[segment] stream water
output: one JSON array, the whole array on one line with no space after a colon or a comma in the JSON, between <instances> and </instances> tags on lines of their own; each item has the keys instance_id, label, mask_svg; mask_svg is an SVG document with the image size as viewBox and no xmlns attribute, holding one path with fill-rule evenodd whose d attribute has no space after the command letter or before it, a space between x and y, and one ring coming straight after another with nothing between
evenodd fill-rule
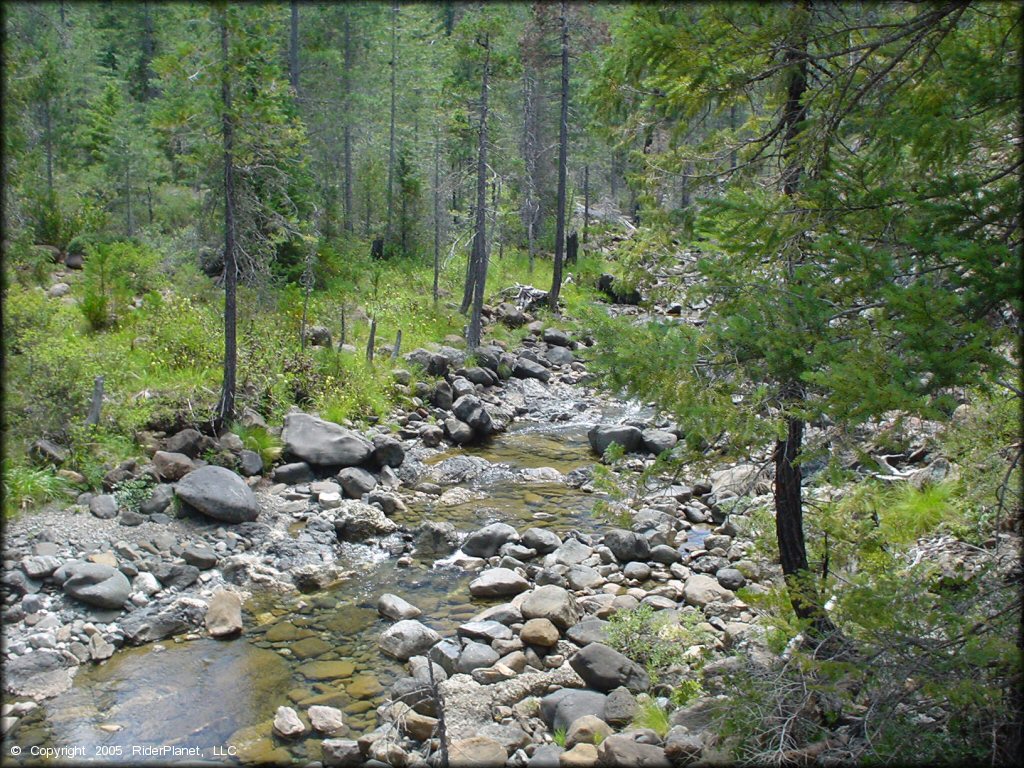
<instances>
[{"instance_id":1,"label":"stream water","mask_svg":"<svg viewBox=\"0 0 1024 768\"><path fill-rule=\"evenodd\" d=\"M30 762L38 762L39 748L78 747L71 762L126 762L303 762L319 758L319 739L312 737L287 745L270 734L275 708L286 703L301 712L315 703L342 708L348 731L339 735L353 738L376 727L376 711L394 680L405 675L404 665L380 654L376 640L389 623L377 614L376 600L384 591L401 595L424 611L420 620L446 635L490 603L469 597L468 585L473 575L456 568L433 567L433 561L414 558L411 566L399 567L395 557L379 546L344 544L341 559L356 571L354 576L315 594L257 594L245 603L245 633L235 640L171 640L117 652L107 663L80 669L72 689L30 712L18 725L17 742ZM604 524L590 513L595 497L561 483L500 479L489 483L461 483L482 497L450 508L434 502L395 516L395 521L412 527L424 519L449 521L465 532L499 519L521 529L534 524L559 531L598 531ZM594 463L585 432L593 421L569 419L569 409L556 421L518 420L509 431L484 446L449 451L436 457L436 462L462 454L479 457L512 469L551 467L563 473ZM621 405L602 416L622 416Z\"/></svg>"}]
</instances>

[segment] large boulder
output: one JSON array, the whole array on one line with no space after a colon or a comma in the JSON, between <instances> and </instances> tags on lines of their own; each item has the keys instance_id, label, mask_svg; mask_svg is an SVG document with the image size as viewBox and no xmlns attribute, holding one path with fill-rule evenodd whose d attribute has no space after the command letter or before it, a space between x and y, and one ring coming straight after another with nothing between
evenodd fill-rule
<instances>
[{"instance_id":1,"label":"large boulder","mask_svg":"<svg viewBox=\"0 0 1024 768\"><path fill-rule=\"evenodd\" d=\"M221 588L216 590L211 598L205 617L205 623L207 631L212 637L227 637L237 634L242 631L243 625L241 609L242 603L240 596L236 592L227 590Z\"/></svg>"},{"instance_id":2,"label":"large boulder","mask_svg":"<svg viewBox=\"0 0 1024 768\"><path fill-rule=\"evenodd\" d=\"M599 455L603 456L608 447L614 443L622 446L626 453L637 451L641 444L642 434L639 428L629 425L620 425L598 424L589 430L588 437L592 449Z\"/></svg>"},{"instance_id":3,"label":"large boulder","mask_svg":"<svg viewBox=\"0 0 1024 768\"><path fill-rule=\"evenodd\" d=\"M286 415L282 438L285 454L295 459L305 461L314 466L341 467L357 466L365 462L371 455L374 449L373 445L359 434L334 423L301 412Z\"/></svg>"},{"instance_id":4,"label":"large boulder","mask_svg":"<svg viewBox=\"0 0 1024 768\"><path fill-rule=\"evenodd\" d=\"M392 593L384 593L378 598L377 607L378 612L383 616L397 621L416 618L422 614L421 610L401 597Z\"/></svg>"},{"instance_id":5,"label":"large boulder","mask_svg":"<svg viewBox=\"0 0 1024 768\"><path fill-rule=\"evenodd\" d=\"M475 597L492 597L516 595L529 589L529 582L523 577L511 569L505 568L491 568L481 573L469 586L471 595Z\"/></svg>"},{"instance_id":6,"label":"large boulder","mask_svg":"<svg viewBox=\"0 0 1024 768\"><path fill-rule=\"evenodd\" d=\"M518 540L518 534L515 528L507 524L498 522L486 526L470 533L463 543L461 548L464 553L471 556L486 558L494 556L505 543Z\"/></svg>"},{"instance_id":7,"label":"large boulder","mask_svg":"<svg viewBox=\"0 0 1024 768\"><path fill-rule=\"evenodd\" d=\"M121 608L129 596L132 587L126 576L117 569L108 565L82 562L76 564L69 570L70 574L63 584L65 593L81 601L101 608L116 609Z\"/></svg>"},{"instance_id":8,"label":"large boulder","mask_svg":"<svg viewBox=\"0 0 1024 768\"><path fill-rule=\"evenodd\" d=\"M544 555L554 551L562 544L562 540L554 532L547 529L534 527L526 530L522 536L521 543L525 546L534 550L540 555Z\"/></svg>"},{"instance_id":9,"label":"large boulder","mask_svg":"<svg viewBox=\"0 0 1024 768\"><path fill-rule=\"evenodd\" d=\"M619 561L625 563L636 561L647 561L650 554L650 546L647 538L634 532L621 529L614 529L607 532L604 537L604 543Z\"/></svg>"},{"instance_id":10,"label":"large boulder","mask_svg":"<svg viewBox=\"0 0 1024 768\"><path fill-rule=\"evenodd\" d=\"M153 465L162 480L172 482L178 481L194 469L194 464L187 454L163 451L157 451L152 458Z\"/></svg>"},{"instance_id":11,"label":"large boulder","mask_svg":"<svg viewBox=\"0 0 1024 768\"><path fill-rule=\"evenodd\" d=\"M408 619L397 622L382 633L378 643L382 651L389 656L404 662L413 656L422 655L442 638L437 632L416 620Z\"/></svg>"},{"instance_id":12,"label":"large boulder","mask_svg":"<svg viewBox=\"0 0 1024 768\"><path fill-rule=\"evenodd\" d=\"M622 686L634 691L643 691L650 687L650 680L645 670L638 664L619 652L602 643L591 643L585 646L570 659L570 665L590 687L603 691L609 691Z\"/></svg>"},{"instance_id":13,"label":"large boulder","mask_svg":"<svg viewBox=\"0 0 1024 768\"><path fill-rule=\"evenodd\" d=\"M678 440L677 436L673 433L665 430L651 429L644 429L641 434L641 438L643 446L647 451L657 456L666 451L670 451L677 444Z\"/></svg>"},{"instance_id":14,"label":"large boulder","mask_svg":"<svg viewBox=\"0 0 1024 768\"><path fill-rule=\"evenodd\" d=\"M548 584L536 588L526 597L521 606L523 619L546 618L562 631L566 631L580 619L581 613L578 603L572 595L565 589L556 585Z\"/></svg>"},{"instance_id":15,"label":"large boulder","mask_svg":"<svg viewBox=\"0 0 1024 768\"><path fill-rule=\"evenodd\" d=\"M3 679L4 689L16 696L21 696L40 699L56 696L70 688L77 666L68 654L46 649L41 649L9 659L5 659Z\"/></svg>"},{"instance_id":16,"label":"large boulder","mask_svg":"<svg viewBox=\"0 0 1024 768\"><path fill-rule=\"evenodd\" d=\"M174 490L179 499L208 517L228 523L237 523L253 521L257 518L259 511L257 499L242 477L227 468L212 465L208 465L192 471L179 481Z\"/></svg>"}]
</instances>

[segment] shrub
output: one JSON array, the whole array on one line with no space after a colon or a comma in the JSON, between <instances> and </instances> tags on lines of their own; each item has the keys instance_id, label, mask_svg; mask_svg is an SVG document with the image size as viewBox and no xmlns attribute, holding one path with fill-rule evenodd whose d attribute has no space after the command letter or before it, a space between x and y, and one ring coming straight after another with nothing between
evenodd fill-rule
<instances>
[{"instance_id":1,"label":"shrub","mask_svg":"<svg viewBox=\"0 0 1024 768\"><path fill-rule=\"evenodd\" d=\"M637 728L646 728L654 731L663 739L671 728L669 713L655 701L646 695L641 695L637 701L637 710L632 722L633 726Z\"/></svg>"},{"instance_id":2,"label":"shrub","mask_svg":"<svg viewBox=\"0 0 1024 768\"><path fill-rule=\"evenodd\" d=\"M687 665L686 650L692 646L703 645L711 641L713 635L697 625L704 619L698 614L655 611L651 605L641 605L633 610L615 612L610 618L606 632L608 645L646 668L652 682L656 682L670 673L673 667L681 669Z\"/></svg>"},{"instance_id":3,"label":"shrub","mask_svg":"<svg viewBox=\"0 0 1024 768\"><path fill-rule=\"evenodd\" d=\"M120 508L134 512L138 512L140 505L151 497L154 481L148 477L139 477L122 481L114 487L113 493Z\"/></svg>"}]
</instances>

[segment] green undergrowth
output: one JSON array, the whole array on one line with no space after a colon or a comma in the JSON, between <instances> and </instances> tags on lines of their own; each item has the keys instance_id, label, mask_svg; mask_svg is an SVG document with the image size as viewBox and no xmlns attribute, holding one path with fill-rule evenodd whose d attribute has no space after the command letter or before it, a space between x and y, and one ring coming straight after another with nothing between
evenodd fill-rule
<instances>
[{"instance_id":1,"label":"green undergrowth","mask_svg":"<svg viewBox=\"0 0 1024 768\"><path fill-rule=\"evenodd\" d=\"M53 468L38 468L16 463L6 458L3 462L3 516L10 519L26 509L54 501L66 500L71 497L72 487L68 481L54 473Z\"/></svg>"}]
</instances>

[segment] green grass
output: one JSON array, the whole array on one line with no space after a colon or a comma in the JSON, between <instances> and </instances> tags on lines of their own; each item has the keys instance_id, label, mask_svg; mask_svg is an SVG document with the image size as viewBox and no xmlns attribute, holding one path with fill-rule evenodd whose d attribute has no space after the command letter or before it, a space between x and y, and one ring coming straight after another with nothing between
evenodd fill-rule
<instances>
[{"instance_id":1,"label":"green grass","mask_svg":"<svg viewBox=\"0 0 1024 768\"><path fill-rule=\"evenodd\" d=\"M553 734L553 739L555 744L565 749L567 734L567 730L563 727L555 730Z\"/></svg>"},{"instance_id":2,"label":"green grass","mask_svg":"<svg viewBox=\"0 0 1024 768\"><path fill-rule=\"evenodd\" d=\"M656 732L660 738L664 738L670 729L671 725L668 712L649 697L643 696L638 698L637 705L637 710L632 723L633 727L650 729Z\"/></svg>"},{"instance_id":3,"label":"green grass","mask_svg":"<svg viewBox=\"0 0 1024 768\"><path fill-rule=\"evenodd\" d=\"M70 484L63 478L55 474L52 469L39 469L17 464L5 459L3 463L3 509L5 517L11 518L28 509L50 502L69 498L72 490Z\"/></svg>"},{"instance_id":4,"label":"green grass","mask_svg":"<svg viewBox=\"0 0 1024 768\"><path fill-rule=\"evenodd\" d=\"M908 543L935 530L941 523L950 518L953 511L952 498L955 486L950 482L941 482L918 489L908 484L901 484L887 494L879 514L881 530L887 540L899 543Z\"/></svg>"},{"instance_id":5,"label":"green grass","mask_svg":"<svg viewBox=\"0 0 1024 768\"><path fill-rule=\"evenodd\" d=\"M273 462L279 458L283 449L283 444L280 438L272 434L262 427L254 426L246 426L237 423L232 425L231 431L238 435L244 447L260 455L265 468L271 466Z\"/></svg>"}]
</instances>

